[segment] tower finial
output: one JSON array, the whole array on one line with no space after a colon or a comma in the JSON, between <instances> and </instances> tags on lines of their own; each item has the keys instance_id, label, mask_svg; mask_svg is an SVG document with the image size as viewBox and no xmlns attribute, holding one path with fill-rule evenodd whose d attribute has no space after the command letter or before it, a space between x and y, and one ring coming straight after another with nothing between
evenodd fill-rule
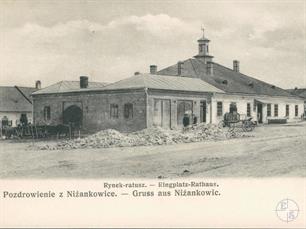
<instances>
[{"instance_id":1,"label":"tower finial","mask_svg":"<svg viewBox=\"0 0 306 229\"><path fill-rule=\"evenodd\" d=\"M213 58L213 56L209 55L209 44L210 40L206 38L204 32L205 32L204 27L205 26L201 25L201 30L203 33L203 37L202 37L196 41L198 41L198 51L199 49L198 55L194 56L197 58L203 59L205 63L211 62Z\"/></svg>"},{"instance_id":2,"label":"tower finial","mask_svg":"<svg viewBox=\"0 0 306 229\"><path fill-rule=\"evenodd\" d=\"M201 25L201 29L203 33L203 39L204 37L204 29L203 25Z\"/></svg>"}]
</instances>

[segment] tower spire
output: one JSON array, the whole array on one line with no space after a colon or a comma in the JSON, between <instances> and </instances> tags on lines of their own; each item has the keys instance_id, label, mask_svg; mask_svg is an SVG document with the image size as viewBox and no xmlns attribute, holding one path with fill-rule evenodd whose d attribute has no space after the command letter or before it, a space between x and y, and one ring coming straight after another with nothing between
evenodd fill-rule
<instances>
[{"instance_id":1,"label":"tower spire","mask_svg":"<svg viewBox=\"0 0 306 229\"><path fill-rule=\"evenodd\" d=\"M213 58L214 57L209 54L209 44L210 40L206 38L205 39L204 32L205 31L203 26L201 26L201 29L203 34L201 38L199 39L198 40L198 51L199 49L198 55L194 56L197 58L202 59L205 63L210 62L211 62Z\"/></svg>"},{"instance_id":2,"label":"tower spire","mask_svg":"<svg viewBox=\"0 0 306 229\"><path fill-rule=\"evenodd\" d=\"M201 29L203 33L202 39L203 38L205 37L204 34L205 29L204 29L203 25L201 25Z\"/></svg>"}]
</instances>

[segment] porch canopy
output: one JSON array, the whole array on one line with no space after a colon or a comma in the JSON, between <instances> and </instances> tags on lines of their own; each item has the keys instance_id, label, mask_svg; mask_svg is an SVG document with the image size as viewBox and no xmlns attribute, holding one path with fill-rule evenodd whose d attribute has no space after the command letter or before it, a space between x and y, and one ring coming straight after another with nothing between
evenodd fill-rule
<instances>
[{"instance_id":1,"label":"porch canopy","mask_svg":"<svg viewBox=\"0 0 306 229\"><path fill-rule=\"evenodd\" d=\"M262 99L254 99L255 101L255 103L267 104L272 103L274 103L270 101L272 100Z\"/></svg>"}]
</instances>

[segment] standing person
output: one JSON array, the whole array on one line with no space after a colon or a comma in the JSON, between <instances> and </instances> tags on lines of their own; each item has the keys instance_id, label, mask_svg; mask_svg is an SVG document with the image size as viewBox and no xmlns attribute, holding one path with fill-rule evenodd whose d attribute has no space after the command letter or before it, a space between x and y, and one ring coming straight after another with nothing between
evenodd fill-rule
<instances>
[{"instance_id":1,"label":"standing person","mask_svg":"<svg viewBox=\"0 0 306 229\"><path fill-rule=\"evenodd\" d=\"M190 124L190 118L187 112L184 114L183 120L183 124L184 128L187 128Z\"/></svg>"},{"instance_id":2,"label":"standing person","mask_svg":"<svg viewBox=\"0 0 306 229\"><path fill-rule=\"evenodd\" d=\"M193 113L193 125L196 125L197 123L197 115L196 117Z\"/></svg>"}]
</instances>

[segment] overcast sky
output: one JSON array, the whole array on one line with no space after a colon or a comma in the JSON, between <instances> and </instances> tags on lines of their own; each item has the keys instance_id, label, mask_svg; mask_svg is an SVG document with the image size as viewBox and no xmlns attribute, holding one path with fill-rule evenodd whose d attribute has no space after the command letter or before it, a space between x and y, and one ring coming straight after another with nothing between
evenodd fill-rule
<instances>
[{"instance_id":1,"label":"overcast sky","mask_svg":"<svg viewBox=\"0 0 306 229\"><path fill-rule=\"evenodd\" d=\"M102 81L111 82L131 76L135 71L148 72L150 63L158 65L158 70L173 64L178 61L187 59L197 54L197 39L201 37L201 25L205 26L205 35L211 40L210 47L210 53L215 56L214 61L231 68L233 59L239 59L241 72L284 88L296 87L306 87L306 0L250 1L97 1L37 1L6 1L0 0L0 85L10 85L33 86L35 80L41 80L44 87L62 80L78 80L80 75L88 75L91 81Z\"/></svg>"}]
</instances>

